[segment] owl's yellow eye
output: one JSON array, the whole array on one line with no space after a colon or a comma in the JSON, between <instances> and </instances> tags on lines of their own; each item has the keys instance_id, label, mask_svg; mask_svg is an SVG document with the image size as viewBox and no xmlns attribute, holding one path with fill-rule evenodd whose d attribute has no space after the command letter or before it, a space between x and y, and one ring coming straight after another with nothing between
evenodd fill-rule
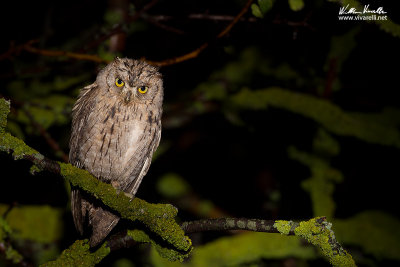
<instances>
[{"instance_id":1,"label":"owl's yellow eye","mask_svg":"<svg viewBox=\"0 0 400 267\"><path fill-rule=\"evenodd\" d=\"M148 87L146 86L142 86L138 87L138 92L142 94L144 94L148 91Z\"/></svg>"},{"instance_id":2,"label":"owl's yellow eye","mask_svg":"<svg viewBox=\"0 0 400 267\"><path fill-rule=\"evenodd\" d=\"M119 78L116 78L115 85L116 83L116 86L120 87L124 86L124 82Z\"/></svg>"}]
</instances>

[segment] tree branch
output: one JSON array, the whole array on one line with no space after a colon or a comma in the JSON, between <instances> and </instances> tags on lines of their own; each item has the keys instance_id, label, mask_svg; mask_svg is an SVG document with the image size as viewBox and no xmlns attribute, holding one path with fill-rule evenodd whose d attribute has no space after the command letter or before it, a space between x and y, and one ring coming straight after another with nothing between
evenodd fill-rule
<instances>
[{"instance_id":1,"label":"tree branch","mask_svg":"<svg viewBox=\"0 0 400 267\"><path fill-rule=\"evenodd\" d=\"M112 251L110 250L133 245L137 242L144 243L150 243L155 246L160 255L172 261L185 259L192 249L191 242L185 233L226 230L244 230L273 233L280 233L286 235L295 235L304 239L321 249L323 255L327 257L333 266L355 266L353 259L336 240L331 223L327 222L325 217L314 218L308 221L298 222L277 220L279 221L238 218L207 219L183 223L181 227L174 221L178 211L174 206L167 204L150 204L138 198L131 199L122 192L117 194L115 188L98 180L88 172L65 163L56 162L46 158L38 152L28 146L22 141L5 132L5 128L10 107L10 103L0 98L0 150L8 153L12 152L15 159L23 158L29 160L41 170L46 170L63 176L65 180L94 196L107 206L117 212L123 218L133 221L140 221L149 230L156 234L156 239L161 238L163 242L158 242L144 230L140 229L128 230L126 234L110 237L96 252L91 252L87 240L78 240L71 247L64 251L56 261L46 264L46 266L59 266L63 264L93 266Z\"/></svg>"},{"instance_id":2,"label":"tree branch","mask_svg":"<svg viewBox=\"0 0 400 267\"><path fill-rule=\"evenodd\" d=\"M275 226L276 221L272 220L251 219L243 218L218 218L216 219L206 219L187 222L182 223L181 227L185 232L186 234L191 233L197 232L212 231L235 230L243 230L260 232L275 233L279 233L279 230ZM288 235L294 235L293 229Z\"/></svg>"},{"instance_id":3,"label":"tree branch","mask_svg":"<svg viewBox=\"0 0 400 267\"><path fill-rule=\"evenodd\" d=\"M240 218L229 218L207 219L182 223L181 227L185 232L186 234L195 232L229 230L244 230L260 232L275 233L280 233L286 235L294 235L305 239L310 243L320 248L324 256L328 258L330 262L333 266L356 266L355 263L350 254L345 251L342 246L338 243L332 230L332 224L326 220L326 217L319 217L306 221L298 222L279 220L275 221L271 220L267 220Z\"/></svg>"}]
</instances>

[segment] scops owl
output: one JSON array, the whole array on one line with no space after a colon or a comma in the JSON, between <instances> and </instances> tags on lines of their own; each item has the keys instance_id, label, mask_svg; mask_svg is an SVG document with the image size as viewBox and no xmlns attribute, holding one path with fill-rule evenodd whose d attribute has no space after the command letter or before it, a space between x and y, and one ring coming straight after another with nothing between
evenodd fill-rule
<instances>
[{"instance_id":1,"label":"scops owl","mask_svg":"<svg viewBox=\"0 0 400 267\"><path fill-rule=\"evenodd\" d=\"M153 153L159 145L161 134L161 123L163 92L163 83L161 75L156 68L141 61L124 58L117 58L99 72L95 82L81 90L79 97L72 110L72 128L69 158L71 164L88 171L101 181L109 183L118 190L134 195L150 166ZM77 188L72 188L71 207L75 226L82 236L89 230L91 248L102 242L119 221L120 217Z\"/></svg>"}]
</instances>

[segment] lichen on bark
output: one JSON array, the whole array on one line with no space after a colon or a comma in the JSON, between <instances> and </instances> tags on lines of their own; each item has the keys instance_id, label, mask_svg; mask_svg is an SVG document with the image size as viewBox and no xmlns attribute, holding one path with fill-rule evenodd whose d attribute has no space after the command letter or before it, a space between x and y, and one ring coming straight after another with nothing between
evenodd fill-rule
<instances>
[{"instance_id":1,"label":"lichen on bark","mask_svg":"<svg viewBox=\"0 0 400 267\"><path fill-rule=\"evenodd\" d=\"M94 266L110 253L110 249L104 243L100 248L93 252L90 251L90 247L87 240L77 240L67 249L63 251L61 255L54 261L50 261L40 266L44 267L75 266L82 266L89 267Z\"/></svg>"},{"instance_id":2,"label":"lichen on bark","mask_svg":"<svg viewBox=\"0 0 400 267\"><path fill-rule=\"evenodd\" d=\"M330 263L334 266L356 266L356 265L350 254L345 250L343 248L337 241L333 231L331 230L332 225L330 222L326 221L325 217L318 217L307 221L300 222L299 226L294 230L296 236L299 236L305 239L312 244L320 248L323 255L329 259Z\"/></svg>"}]
</instances>

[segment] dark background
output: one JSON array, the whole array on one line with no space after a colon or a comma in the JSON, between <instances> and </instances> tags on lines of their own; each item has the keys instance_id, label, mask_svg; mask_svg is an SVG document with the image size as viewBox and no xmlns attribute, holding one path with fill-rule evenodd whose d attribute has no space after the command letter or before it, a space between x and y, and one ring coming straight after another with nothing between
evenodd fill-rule
<instances>
[{"instance_id":1,"label":"dark background","mask_svg":"<svg viewBox=\"0 0 400 267\"><path fill-rule=\"evenodd\" d=\"M286 1L279 1L261 18L254 17L250 9L228 34L220 38L215 38L242 9L246 1L153 1L154 5L131 23L125 18L144 8L150 1L9 1L2 3L0 14L2 39L0 45L0 95L11 100L10 131L49 158L63 161L62 152L67 155L70 124L70 110L80 88L93 82L98 71L104 64L60 56L53 57L12 49L31 40L38 40L33 46L45 50L57 50L96 55L111 59L115 56L161 61L191 52L206 42L209 46L194 59L159 68L164 77L165 99L162 144L163 149L152 165L136 196L151 202L173 202L179 209L179 216L182 221L218 215L254 218L304 220L316 216L311 196L300 184L311 175L311 168L288 156L288 147L295 147L329 162L329 166L342 174L343 181L334 185L332 196L336 206L333 218L346 219L364 211L379 210L398 219L398 189L395 185L399 175L399 147L384 145L332 132L317 121L275 105L262 109L247 109L234 106L229 99L244 88L255 90L277 87L333 103L344 111L367 115L380 113L389 106L399 113L400 104L398 90L399 38L380 29L376 23L339 21L337 17L340 4L326 1L306 1L303 10L293 12ZM62 251L79 237L74 228L68 205L69 195L62 180L47 173L30 176L30 163L12 160L9 155L1 153L0 204L47 205L64 209L64 234L56 243ZM161 178L171 173L182 178L192 188L185 197L171 199L157 189ZM343 244L361 265L399 264L398 259L365 251L360 244ZM334 156L316 152L313 143L320 128L325 130L340 145L340 152ZM53 112L45 102L54 95L67 97L60 103L59 120L39 119L49 114L30 110L43 99L44 104L38 108ZM258 259L257 266L286 266L329 265L322 260L312 261L296 260L288 264L286 259ZM108 256L102 265L111 266L118 258L127 258L139 266L147 263L146 256L137 251L132 257L126 250ZM373 8L383 6L393 23L400 23L398 9L393 1L363 1ZM119 26L123 35L116 46L101 37L112 31ZM391 115L373 122L391 126L398 131L399 116ZM207 202L215 213L205 212L197 207L188 207L189 199ZM352 32L351 37L333 53L333 38ZM202 234L199 245L216 239L225 233ZM224 95L218 98L207 97L214 87L222 85ZM55 90L58 78L71 84ZM283 64L295 72L294 79L287 70L278 71ZM207 15L222 15L224 19L207 18ZM61 149L49 145L49 136ZM200 14L202 19L193 18L192 14ZM114 15L121 11L124 16Z\"/></svg>"}]
</instances>

